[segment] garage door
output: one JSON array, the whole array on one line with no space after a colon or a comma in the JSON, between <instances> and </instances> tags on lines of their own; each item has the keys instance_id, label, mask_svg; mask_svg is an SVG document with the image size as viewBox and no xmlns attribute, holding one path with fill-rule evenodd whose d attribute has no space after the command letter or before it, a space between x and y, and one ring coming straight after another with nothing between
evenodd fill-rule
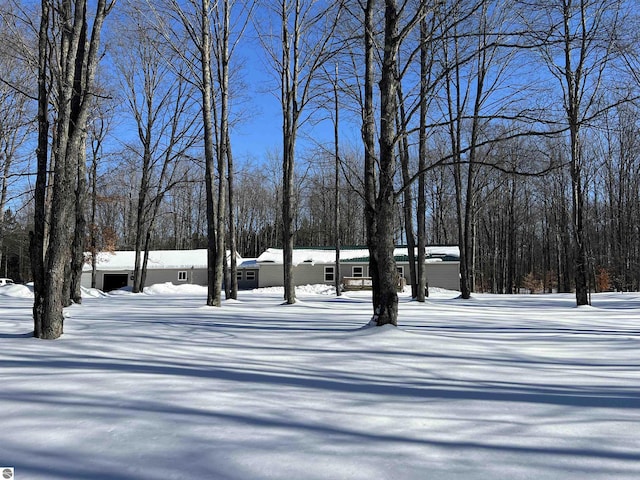
<instances>
[{"instance_id":1,"label":"garage door","mask_svg":"<svg viewBox=\"0 0 640 480\"><path fill-rule=\"evenodd\" d=\"M109 291L118 289L127 286L128 282L128 274L104 274L103 279L103 291Z\"/></svg>"}]
</instances>

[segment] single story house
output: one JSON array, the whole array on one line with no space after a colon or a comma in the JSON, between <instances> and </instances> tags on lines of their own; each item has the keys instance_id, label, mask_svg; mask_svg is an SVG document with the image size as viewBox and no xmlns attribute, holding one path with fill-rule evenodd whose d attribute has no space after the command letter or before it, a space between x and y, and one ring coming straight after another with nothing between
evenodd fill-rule
<instances>
[{"instance_id":1,"label":"single story house","mask_svg":"<svg viewBox=\"0 0 640 480\"><path fill-rule=\"evenodd\" d=\"M147 267L146 285L163 283L207 285L207 249L197 250L164 250L150 251ZM269 248L256 259L243 259L237 255L237 274L239 289L249 289L283 285L283 251L279 249ZM293 253L294 279L296 285L335 283L335 248L296 248ZM100 252L97 257L96 278L96 288L108 291L133 285L133 279L135 252L131 251ZM426 270L429 286L455 290L459 289L459 247L431 246L427 248ZM340 276L362 278L369 276L368 268L369 254L367 248L357 247L341 248L340 257ZM399 274L409 282L408 248L396 248L394 253ZM83 269L82 286L91 287L91 264L88 260Z\"/></svg>"},{"instance_id":2,"label":"single story house","mask_svg":"<svg viewBox=\"0 0 640 480\"><path fill-rule=\"evenodd\" d=\"M295 248L293 254L293 271L295 285L316 284L326 283L335 284L335 261L336 253L334 248ZM426 250L426 270L429 286L455 290L459 290L459 248L455 246L428 246ZM283 285L283 251L279 249L269 248L255 260L259 266L259 287L279 286ZM368 249L360 247L341 248L340 255L340 277L369 277L369 254ZM409 269L408 248L395 248L394 254L399 275L409 283Z\"/></svg>"},{"instance_id":3,"label":"single story house","mask_svg":"<svg viewBox=\"0 0 640 480\"><path fill-rule=\"evenodd\" d=\"M184 284L207 285L207 249L197 249L195 250L162 250L150 251L147 266L146 285L171 282L177 285ZM135 260L135 251L115 251L113 252L100 252L97 257L96 274L96 288L105 291L109 291L133 285L133 279ZM243 259L237 255L236 260L239 267L238 280L239 288L257 288L257 266L255 261ZM91 286L91 277L92 269L90 259L83 265L82 286L87 288Z\"/></svg>"}]
</instances>

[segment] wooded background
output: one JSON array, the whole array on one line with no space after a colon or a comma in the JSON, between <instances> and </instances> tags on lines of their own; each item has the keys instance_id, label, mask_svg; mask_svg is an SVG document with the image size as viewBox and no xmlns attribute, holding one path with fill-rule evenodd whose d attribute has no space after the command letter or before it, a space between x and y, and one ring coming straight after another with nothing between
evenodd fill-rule
<instances>
[{"instance_id":1,"label":"wooded background","mask_svg":"<svg viewBox=\"0 0 640 480\"><path fill-rule=\"evenodd\" d=\"M395 133L397 213L394 217L396 244L407 244L416 234L419 190L425 194L426 243L466 245L473 292L573 291L579 254L574 241L581 240L591 290L640 290L640 91L638 2L617 0L431 0L398 2L401 29L421 11L417 26L406 32L398 49ZM231 225L235 226L235 247L242 257L255 257L269 247L283 246L283 204L291 198L292 242L298 246L367 245L362 130L363 126L364 79L363 16L369 2L374 8L375 63L383 64L385 9L384 2L281 0L272 2L212 2L210 16L229 11L228 139L216 132L216 146L227 141L231 152L242 139L233 133L251 120L259 96L276 97L283 111L271 121L281 123L283 114L293 120L271 146L234 159ZM119 0L105 23L87 133L86 166L86 250L179 249L206 248L208 243L203 130L199 86L191 79L198 50L189 40L200 2ZM33 229L37 131L37 57L40 3L0 0L0 275L19 281L32 281L28 232ZM214 76L214 114L220 114L222 96L220 69ZM257 69L271 76L272 82L254 84ZM220 42L213 39L213 62L221 60ZM296 160L282 166L287 147ZM283 51L298 56L296 64L283 57ZM576 209L584 221L577 232ZM426 136L420 151L421 125ZM54 9L65 2L51 2Z\"/></svg>"}]
</instances>

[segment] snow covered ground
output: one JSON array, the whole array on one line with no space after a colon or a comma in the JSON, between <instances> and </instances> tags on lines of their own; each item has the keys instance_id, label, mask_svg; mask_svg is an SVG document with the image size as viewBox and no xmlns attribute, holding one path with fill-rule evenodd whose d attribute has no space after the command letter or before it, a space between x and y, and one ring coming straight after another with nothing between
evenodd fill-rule
<instances>
[{"instance_id":1,"label":"snow covered ground","mask_svg":"<svg viewBox=\"0 0 640 480\"><path fill-rule=\"evenodd\" d=\"M15 479L142 480L177 479L252 480L381 479L639 479L640 471L640 294L595 294L592 307L575 308L573 296L477 296L465 302L454 292L437 292L423 306L402 297L399 328L362 329L371 316L368 294L360 291L336 299L329 290L312 287L298 290L299 304L281 306L281 289L241 292L238 301L227 301L222 308L204 307L205 290L158 285L141 294L102 295L87 291L83 305L68 308L64 336L58 341L33 340L29 293L22 285L0 289L0 466L15 466Z\"/></svg>"}]
</instances>

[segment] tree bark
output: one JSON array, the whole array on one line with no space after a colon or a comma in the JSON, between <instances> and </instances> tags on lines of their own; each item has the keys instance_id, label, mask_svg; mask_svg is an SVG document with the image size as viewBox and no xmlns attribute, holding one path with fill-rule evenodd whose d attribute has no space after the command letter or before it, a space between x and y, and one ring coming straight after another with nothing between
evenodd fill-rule
<instances>
[{"instance_id":1,"label":"tree bark","mask_svg":"<svg viewBox=\"0 0 640 480\"><path fill-rule=\"evenodd\" d=\"M398 79L396 77L399 42L398 35L398 14L396 0L385 0L385 11L384 48L379 86L380 90L379 187L375 203L376 215L376 230L369 233L373 238L374 249L371 253L377 266L376 272L377 278L372 277L374 291L373 296L374 315L372 321L378 326L389 324L396 326L398 321L397 269L394 254L394 219L397 211L394 187L396 132L397 96Z\"/></svg>"},{"instance_id":2,"label":"tree bark","mask_svg":"<svg viewBox=\"0 0 640 480\"><path fill-rule=\"evenodd\" d=\"M373 94L375 65L374 61L375 47L375 33L374 14L376 7L376 0L367 0L364 12L364 41L365 63L363 122L362 131L364 147L364 189L366 232L367 245L369 252L369 275L372 279L372 296L374 315L380 298L379 273L377 255L378 246L377 223L379 217L376 207L377 184L376 165L375 130L374 98Z\"/></svg>"},{"instance_id":3,"label":"tree bark","mask_svg":"<svg viewBox=\"0 0 640 480\"><path fill-rule=\"evenodd\" d=\"M215 134L213 120L212 103L213 93L211 69L211 39L209 15L210 7L210 0L202 0L201 23L201 32L202 36L200 44L202 84L201 92L202 96L202 107L204 135L205 165L205 187L206 193L208 266L207 273L208 283L207 306L221 306L221 296L222 272L218 272L218 265L222 265L218 259L221 254L224 258L224 252L219 252L217 233L218 220L217 216L215 190L215 160L216 156L214 144Z\"/></svg>"},{"instance_id":4,"label":"tree bark","mask_svg":"<svg viewBox=\"0 0 640 480\"><path fill-rule=\"evenodd\" d=\"M34 198L34 227L30 234L30 252L34 285L34 304L33 308L34 328L34 337L41 338L43 334L43 322L45 314L45 261L46 241L45 228L47 216L46 196L48 181L49 151L49 130L50 126L49 113L50 86L48 82L49 48L48 41L49 33L50 11L49 2L42 0L41 5L41 13L38 40L38 141L36 152L37 160L37 171Z\"/></svg>"},{"instance_id":5,"label":"tree bark","mask_svg":"<svg viewBox=\"0 0 640 480\"><path fill-rule=\"evenodd\" d=\"M416 250L416 242L413 227L414 212L413 209L413 197L411 187L411 176L409 172L409 167L410 158L408 140L406 135L402 135L399 145L399 156L401 163L401 169L404 186L403 203L403 207L406 241L408 253L409 269L409 282L411 290L411 297L416 300L418 285L417 279ZM404 107L404 100L400 83L399 82L397 90L399 107L399 119L397 123L399 129L404 129L407 123L406 115Z\"/></svg>"},{"instance_id":6,"label":"tree bark","mask_svg":"<svg viewBox=\"0 0 640 480\"><path fill-rule=\"evenodd\" d=\"M336 292L336 296L341 296L342 290L340 257L341 253L340 236L340 160L339 137L339 107L338 84L338 67L336 63L335 70L335 76L333 84L334 102L334 181L334 246L336 251L335 262L335 274L334 283Z\"/></svg>"},{"instance_id":7,"label":"tree bark","mask_svg":"<svg viewBox=\"0 0 640 480\"><path fill-rule=\"evenodd\" d=\"M38 114L39 118L38 169L34 232L31 238L31 249L34 260L34 335L39 338L54 339L63 334L63 308L68 301L70 263L75 215L75 181L77 177L78 162L84 158L81 153L86 146L86 127L91 93L98 61L98 49L103 22L113 4L107 5L105 0L97 1L90 39L87 38L86 1L64 0L56 10L51 10L47 0L43 0L39 44ZM46 50L49 46L50 32L54 28L60 28L60 43L57 47L59 56L59 71L52 75L56 90L57 108L54 149L52 153L53 175L50 225L48 237L44 234L45 204L48 128L48 105L51 92L47 83L48 70L51 68Z\"/></svg>"},{"instance_id":8,"label":"tree bark","mask_svg":"<svg viewBox=\"0 0 640 480\"><path fill-rule=\"evenodd\" d=\"M229 204L228 213L229 217L228 221L229 229L228 235L229 239L230 261L230 299L238 299L237 258L236 259L237 246L237 234L235 208L235 197L233 163L233 159L229 135L227 132L227 153L228 163L227 167L228 171L228 200Z\"/></svg>"},{"instance_id":9,"label":"tree bark","mask_svg":"<svg viewBox=\"0 0 640 480\"><path fill-rule=\"evenodd\" d=\"M294 304L296 300L293 270L294 228L294 186L295 148L298 123L297 99L298 95L298 66L299 24L299 1L295 1L294 24L294 31L290 34L288 25L289 19L288 2L283 0L281 14L282 27L281 92L281 99L283 118L282 130L283 134L282 187L282 231L283 255L284 300L288 304Z\"/></svg>"},{"instance_id":10,"label":"tree bark","mask_svg":"<svg viewBox=\"0 0 640 480\"><path fill-rule=\"evenodd\" d=\"M81 283L83 266L85 261L84 252L85 252L86 222L85 210L87 194L86 149L81 149L77 166L77 176L75 196L75 226L73 238L71 272L71 281L70 290L71 296L70 300L74 303L78 304L82 303ZM86 133L80 143L86 146Z\"/></svg>"},{"instance_id":11,"label":"tree bark","mask_svg":"<svg viewBox=\"0 0 640 480\"><path fill-rule=\"evenodd\" d=\"M429 36L426 17L420 21L420 97L418 163L418 169L421 173L418 179L417 222L417 284L416 301L423 303L428 295L428 281L426 273L426 188L427 144L427 116L428 104L427 100L428 88L428 79L430 75L427 41Z\"/></svg>"}]
</instances>

